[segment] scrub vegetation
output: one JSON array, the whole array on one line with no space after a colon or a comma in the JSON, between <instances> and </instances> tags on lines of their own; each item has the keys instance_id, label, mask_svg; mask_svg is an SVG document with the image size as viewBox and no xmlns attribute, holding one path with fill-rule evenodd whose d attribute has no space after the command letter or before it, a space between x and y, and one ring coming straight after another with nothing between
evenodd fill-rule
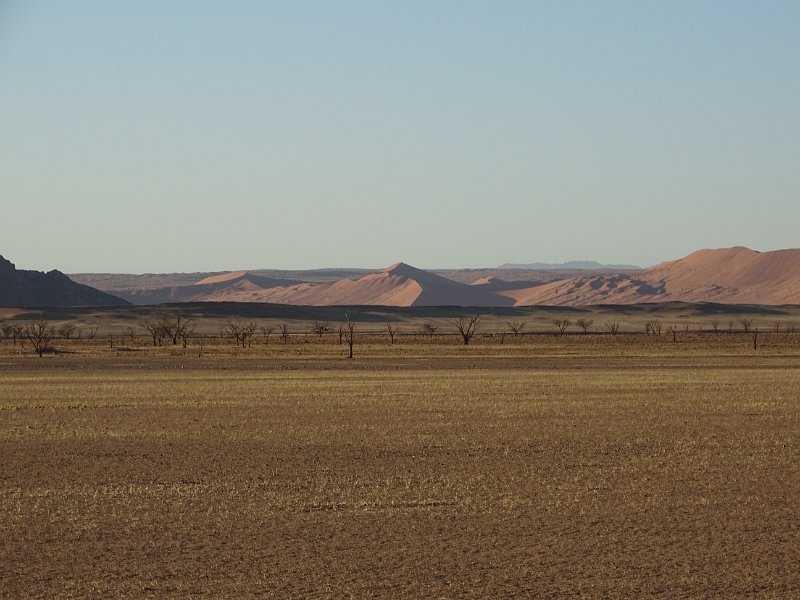
<instances>
[{"instance_id":1,"label":"scrub vegetation","mask_svg":"<svg viewBox=\"0 0 800 600\"><path fill-rule=\"evenodd\" d=\"M189 343L163 336L161 346L124 314L72 315L77 330L98 322L94 337L55 334L42 358L21 338L0 340L0 598L170 597L745 597L792 597L800 594L798 507L800 482L800 334L755 315L747 333L723 323L700 332L667 310L644 316L589 314L596 326L555 329L555 315L483 314L468 346L453 325L455 316L357 314L352 360L338 321L322 313L315 320L330 323L322 335L311 331L313 320L239 318L260 328L287 329L288 337L252 335L246 346L221 332L227 318L191 315ZM621 323L615 336L604 325L611 317ZM659 336L654 331L651 319L665 324ZM9 323L30 315L4 315ZM386 321L400 334L388 336ZM761 331L755 350L751 333ZM419 333L429 323L435 333Z\"/></svg>"}]
</instances>

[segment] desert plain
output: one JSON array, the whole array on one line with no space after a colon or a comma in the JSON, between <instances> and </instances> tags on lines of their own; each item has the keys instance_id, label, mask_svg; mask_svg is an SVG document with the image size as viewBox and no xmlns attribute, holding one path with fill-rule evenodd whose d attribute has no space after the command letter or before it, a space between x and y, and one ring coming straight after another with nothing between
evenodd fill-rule
<instances>
[{"instance_id":1,"label":"desert plain","mask_svg":"<svg viewBox=\"0 0 800 600\"><path fill-rule=\"evenodd\" d=\"M187 344L154 345L137 323L156 308L75 309L67 313L4 311L5 322L42 317L100 326L94 338L54 339L43 358L9 339L0 342L0 598L405 598L638 598L787 598L800 596L800 336L789 323L800 322L800 309L657 305L584 309L580 314L593 321L586 334L575 326L576 313L544 309L484 309L475 337L466 347L451 324L459 310L363 309L351 360L339 340L332 312L245 315L261 324L289 320L289 339L257 333L245 349L217 332L232 315L184 306L198 328ZM332 325L322 336L310 333L313 316ZM552 324L561 314L571 322L563 336ZM659 334L646 333L644 324L656 320L664 325ZM386 320L401 331L393 344L385 331ZM528 324L517 336L507 330L508 321ZM621 326L615 336L603 324L616 319ZM744 319L759 336L742 331Z\"/></svg>"}]
</instances>

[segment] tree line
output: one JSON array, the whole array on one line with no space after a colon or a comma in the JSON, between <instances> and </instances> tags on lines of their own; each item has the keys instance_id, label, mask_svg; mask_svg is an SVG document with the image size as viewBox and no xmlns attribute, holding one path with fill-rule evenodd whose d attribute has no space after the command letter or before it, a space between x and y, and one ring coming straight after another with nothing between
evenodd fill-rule
<instances>
[{"instance_id":1,"label":"tree line","mask_svg":"<svg viewBox=\"0 0 800 600\"><path fill-rule=\"evenodd\" d=\"M56 325L40 319L25 324L0 322L0 335L16 344L20 341L27 341L40 357L49 349L53 339L95 339L100 326L94 325L83 328L69 322ZM168 345L187 347L191 338L196 336L202 348L204 336L196 333L197 320L184 317L181 313L171 314L166 313L139 321L137 325L125 327L116 340L137 339L137 329L145 334L154 347ZM645 321L644 333L649 336L670 336L675 343L679 334L700 333L724 334L743 333L752 337L753 347L757 348L761 329L754 327L752 318L743 317L722 323L719 319L711 319L708 326L685 324L665 324L655 317ZM238 348L252 348L254 336L260 334L266 344L274 333L284 343L288 343L292 334L287 323L269 323L265 324L237 319L226 319L219 327L220 338L232 340ZM328 321L314 320L305 331L321 339L329 335L337 335L339 344L348 346L348 357L352 358L357 335L358 312L346 311L341 321L332 325ZM571 332L616 334L621 333L619 320L608 319L598 328L593 328L595 321L583 318L572 320L562 317L551 319L554 335L564 336ZM445 332L456 336L467 347L479 331L481 323L481 314L458 316L446 322L451 328ZM413 331L402 331L398 325L385 322L384 327L390 344L394 344L399 335L413 335L430 339L443 334L441 321L426 321ZM504 343L507 336L516 337L533 334L525 321L510 321L502 328L489 331L487 335ZM774 322L770 328L776 332L794 333L796 329L793 323ZM108 335L110 346L114 347L114 333Z\"/></svg>"}]
</instances>

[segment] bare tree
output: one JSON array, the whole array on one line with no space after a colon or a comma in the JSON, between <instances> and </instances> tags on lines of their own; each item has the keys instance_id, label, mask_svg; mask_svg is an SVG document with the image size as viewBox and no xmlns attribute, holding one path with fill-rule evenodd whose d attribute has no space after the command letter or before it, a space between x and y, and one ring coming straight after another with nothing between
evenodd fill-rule
<instances>
[{"instance_id":1,"label":"bare tree","mask_svg":"<svg viewBox=\"0 0 800 600\"><path fill-rule=\"evenodd\" d=\"M326 333L330 331L330 329L327 322L324 322L315 320L311 327L311 332L317 335L321 339Z\"/></svg>"},{"instance_id":2,"label":"bare tree","mask_svg":"<svg viewBox=\"0 0 800 600\"><path fill-rule=\"evenodd\" d=\"M169 315L163 314L165 315L161 315L159 323L161 328L161 333L164 338L172 341L173 345L177 345L180 316L179 314L177 318L174 318Z\"/></svg>"},{"instance_id":3,"label":"bare tree","mask_svg":"<svg viewBox=\"0 0 800 600\"><path fill-rule=\"evenodd\" d=\"M247 323L237 320L231 320L229 319L225 321L224 325L225 333L234 340L238 348L239 344L243 348L252 346L252 338L257 328L257 324L253 322Z\"/></svg>"},{"instance_id":4,"label":"bare tree","mask_svg":"<svg viewBox=\"0 0 800 600\"><path fill-rule=\"evenodd\" d=\"M526 326L526 322L508 322L507 325L509 330L513 333L514 337L517 337L522 331Z\"/></svg>"},{"instance_id":5,"label":"bare tree","mask_svg":"<svg viewBox=\"0 0 800 600\"><path fill-rule=\"evenodd\" d=\"M759 331L757 327L750 332L752 338L753 344L753 348L754 350L758 348L758 341Z\"/></svg>"},{"instance_id":6,"label":"bare tree","mask_svg":"<svg viewBox=\"0 0 800 600\"><path fill-rule=\"evenodd\" d=\"M667 331L671 334L673 343L677 343L677 333L678 329L676 325L672 325L668 326Z\"/></svg>"},{"instance_id":7,"label":"bare tree","mask_svg":"<svg viewBox=\"0 0 800 600\"><path fill-rule=\"evenodd\" d=\"M274 326L261 326L259 329L261 332L264 338L265 342L265 344L268 344L270 335L274 332L275 328Z\"/></svg>"},{"instance_id":8,"label":"bare tree","mask_svg":"<svg viewBox=\"0 0 800 600\"><path fill-rule=\"evenodd\" d=\"M353 348L355 341L355 334L357 319L357 314L352 312L345 312L344 329L344 333L345 341L347 342L349 350L348 358L353 359Z\"/></svg>"},{"instance_id":9,"label":"bare tree","mask_svg":"<svg viewBox=\"0 0 800 600\"><path fill-rule=\"evenodd\" d=\"M161 322L158 320L145 320L140 325L150 336L154 347L161 344L160 343L163 333Z\"/></svg>"},{"instance_id":10,"label":"bare tree","mask_svg":"<svg viewBox=\"0 0 800 600\"><path fill-rule=\"evenodd\" d=\"M196 326L192 320L188 320L180 327L178 334L182 342L182 347L187 348L189 338L194 332Z\"/></svg>"},{"instance_id":11,"label":"bare tree","mask_svg":"<svg viewBox=\"0 0 800 600\"><path fill-rule=\"evenodd\" d=\"M173 317L169 315L162 315L160 323L163 335L172 341L173 345L177 345L178 340L188 336L186 332L191 326L192 319L184 319L182 315L179 313Z\"/></svg>"},{"instance_id":12,"label":"bare tree","mask_svg":"<svg viewBox=\"0 0 800 600\"><path fill-rule=\"evenodd\" d=\"M62 324L58 329L58 333L59 337L63 338L68 340L74 334L76 327L73 323L66 322Z\"/></svg>"},{"instance_id":13,"label":"bare tree","mask_svg":"<svg viewBox=\"0 0 800 600\"><path fill-rule=\"evenodd\" d=\"M15 346L17 343L18 339L24 337L25 329L22 325L1 324L0 327L0 331L2 331L3 335L6 339L12 339Z\"/></svg>"},{"instance_id":14,"label":"bare tree","mask_svg":"<svg viewBox=\"0 0 800 600\"><path fill-rule=\"evenodd\" d=\"M606 328L611 335L617 335L619 328L619 321L615 320L608 320L605 324Z\"/></svg>"},{"instance_id":15,"label":"bare tree","mask_svg":"<svg viewBox=\"0 0 800 600\"><path fill-rule=\"evenodd\" d=\"M560 318L552 320L553 325L558 329L560 335L563 336L568 328L571 324L571 320L564 318Z\"/></svg>"},{"instance_id":16,"label":"bare tree","mask_svg":"<svg viewBox=\"0 0 800 600\"><path fill-rule=\"evenodd\" d=\"M751 325L752 325L752 320L747 318L743 318L739 321L742 326L743 330L745 334L749 333Z\"/></svg>"},{"instance_id":17,"label":"bare tree","mask_svg":"<svg viewBox=\"0 0 800 600\"><path fill-rule=\"evenodd\" d=\"M279 333L282 340L284 344L288 344L290 336L290 332L286 323L282 323L279 327Z\"/></svg>"},{"instance_id":18,"label":"bare tree","mask_svg":"<svg viewBox=\"0 0 800 600\"><path fill-rule=\"evenodd\" d=\"M13 325L9 324L3 324L0 328L3 334L6 339L12 339L15 346L18 340L19 339L24 337L24 326L17 324Z\"/></svg>"},{"instance_id":19,"label":"bare tree","mask_svg":"<svg viewBox=\"0 0 800 600\"><path fill-rule=\"evenodd\" d=\"M719 332L720 323L719 320L715 319L711 321L712 331L713 329L714 334L718 334Z\"/></svg>"},{"instance_id":20,"label":"bare tree","mask_svg":"<svg viewBox=\"0 0 800 600\"><path fill-rule=\"evenodd\" d=\"M99 326L97 325L92 325L87 328L87 339L93 340L95 339L98 332Z\"/></svg>"},{"instance_id":21,"label":"bare tree","mask_svg":"<svg viewBox=\"0 0 800 600\"><path fill-rule=\"evenodd\" d=\"M31 343L36 353L42 358L44 352L48 347L50 342L55 335L55 331L54 327L44 320L38 320L28 324L24 329L25 336Z\"/></svg>"},{"instance_id":22,"label":"bare tree","mask_svg":"<svg viewBox=\"0 0 800 600\"><path fill-rule=\"evenodd\" d=\"M399 330L390 323L386 323L385 326L387 330L387 332L390 338L390 344L394 345L396 335L397 335Z\"/></svg>"},{"instance_id":23,"label":"bare tree","mask_svg":"<svg viewBox=\"0 0 800 600\"><path fill-rule=\"evenodd\" d=\"M581 318L576 321L577 326L581 328L586 335L593 324L593 320L589 320Z\"/></svg>"},{"instance_id":24,"label":"bare tree","mask_svg":"<svg viewBox=\"0 0 800 600\"><path fill-rule=\"evenodd\" d=\"M252 346L252 340L255 333L257 329L257 324L254 322L249 322L244 325L242 329L242 347L245 347L245 343L248 348Z\"/></svg>"},{"instance_id":25,"label":"bare tree","mask_svg":"<svg viewBox=\"0 0 800 600\"><path fill-rule=\"evenodd\" d=\"M480 317L478 314L467 317L461 316L454 320L453 324L462 338L464 345L468 345L475 334Z\"/></svg>"},{"instance_id":26,"label":"bare tree","mask_svg":"<svg viewBox=\"0 0 800 600\"><path fill-rule=\"evenodd\" d=\"M226 335L234 340L237 347L239 346L240 341L242 337L242 329L244 325L241 321L228 319L224 323L223 327Z\"/></svg>"},{"instance_id":27,"label":"bare tree","mask_svg":"<svg viewBox=\"0 0 800 600\"><path fill-rule=\"evenodd\" d=\"M775 332L776 334L779 333L781 325L781 323L780 322L776 322L774 325Z\"/></svg>"},{"instance_id":28,"label":"bare tree","mask_svg":"<svg viewBox=\"0 0 800 600\"><path fill-rule=\"evenodd\" d=\"M662 334L662 330L663 326L662 326L661 322L656 319L652 319L647 322L645 328L647 333L655 336L659 336Z\"/></svg>"},{"instance_id":29,"label":"bare tree","mask_svg":"<svg viewBox=\"0 0 800 600\"><path fill-rule=\"evenodd\" d=\"M732 334L733 332L734 324L734 320L733 322L732 320L728 322L728 334Z\"/></svg>"},{"instance_id":30,"label":"bare tree","mask_svg":"<svg viewBox=\"0 0 800 600\"><path fill-rule=\"evenodd\" d=\"M430 321L422 325L419 331L420 335L427 335L432 338L438 330L438 327L433 325Z\"/></svg>"}]
</instances>

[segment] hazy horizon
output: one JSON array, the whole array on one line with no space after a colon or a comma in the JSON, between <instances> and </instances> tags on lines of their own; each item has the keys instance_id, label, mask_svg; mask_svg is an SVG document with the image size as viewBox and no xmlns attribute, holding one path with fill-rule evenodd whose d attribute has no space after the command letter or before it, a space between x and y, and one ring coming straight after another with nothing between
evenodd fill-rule
<instances>
[{"instance_id":1,"label":"hazy horizon","mask_svg":"<svg viewBox=\"0 0 800 600\"><path fill-rule=\"evenodd\" d=\"M21 268L67 272L162 273L246 269L381 268L400 261L425 269L494 267L501 264L584 260L652 266L702 248L740 246L765 251L798 246L796 224L800 215L800 73L799 4L727 2L553 2L323 3L144 1L128 3L9 0L0 4L0 141L3 238L0 253Z\"/></svg>"}]
</instances>

